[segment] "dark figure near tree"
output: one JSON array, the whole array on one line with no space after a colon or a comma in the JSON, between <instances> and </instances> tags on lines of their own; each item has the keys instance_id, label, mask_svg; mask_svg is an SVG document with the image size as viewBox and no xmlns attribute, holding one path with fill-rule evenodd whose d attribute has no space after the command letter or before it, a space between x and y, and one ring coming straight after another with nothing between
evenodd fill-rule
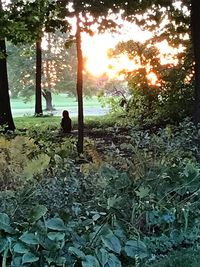
<instances>
[{"instance_id":1,"label":"dark figure near tree","mask_svg":"<svg viewBox=\"0 0 200 267\"><path fill-rule=\"evenodd\" d=\"M61 121L61 126L63 133L70 133L72 129L72 125L71 120L69 116L69 112L66 110L64 110L62 114L63 117Z\"/></svg>"}]
</instances>

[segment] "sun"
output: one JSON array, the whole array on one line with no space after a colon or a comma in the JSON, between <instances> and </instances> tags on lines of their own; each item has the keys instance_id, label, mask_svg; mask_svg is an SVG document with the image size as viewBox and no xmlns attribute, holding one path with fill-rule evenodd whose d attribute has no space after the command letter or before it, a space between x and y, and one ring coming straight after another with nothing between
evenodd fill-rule
<instances>
[{"instance_id":1,"label":"sun","mask_svg":"<svg viewBox=\"0 0 200 267\"><path fill-rule=\"evenodd\" d=\"M135 68L135 61L128 60L128 56L122 55L115 59L109 58L108 53L109 49L113 49L120 41L127 41L134 38L135 41L143 42L152 36L152 33L145 31L141 31L139 27L129 22L123 21L123 26L120 31L120 33L113 33L113 34L106 32L107 33L97 34L90 36L84 32L82 35L82 44L83 52L85 59L85 69L90 72L90 74L97 77L106 74L110 77L119 76L119 72L123 69L127 68L130 70Z\"/></svg>"},{"instance_id":2,"label":"sun","mask_svg":"<svg viewBox=\"0 0 200 267\"><path fill-rule=\"evenodd\" d=\"M85 59L85 68L94 76L100 76L107 72L109 64L109 59L107 53L108 49L115 46L110 35L109 34L101 35L95 35L92 37L86 34L83 34L82 42L83 52Z\"/></svg>"},{"instance_id":3,"label":"sun","mask_svg":"<svg viewBox=\"0 0 200 267\"><path fill-rule=\"evenodd\" d=\"M113 48L121 41L126 41L130 40L139 41L142 43L149 39L153 36L153 33L145 31L141 31L138 27L134 25L129 23L125 23L121 34L110 34L112 33L95 34L93 37L83 32L82 39L82 44L83 52L85 59L85 68L91 75L95 77L99 77L103 75L107 75L109 79L116 78L120 80L124 77L121 72L131 72L140 68L141 68L140 60L136 58L130 59L127 54L122 54L117 57L113 58L108 56L108 51ZM177 53L184 51L184 47L174 48L170 46L166 40L156 44L160 54L160 64L165 65L169 64L175 67L178 63ZM160 85L158 78L154 72L150 70L148 72L148 65L147 68L147 78L151 85Z\"/></svg>"}]
</instances>

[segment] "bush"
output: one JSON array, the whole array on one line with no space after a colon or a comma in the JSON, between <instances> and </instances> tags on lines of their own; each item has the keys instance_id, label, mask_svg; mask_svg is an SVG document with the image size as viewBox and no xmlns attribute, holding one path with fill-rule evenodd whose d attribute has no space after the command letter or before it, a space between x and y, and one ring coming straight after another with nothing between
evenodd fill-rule
<instances>
[{"instance_id":1,"label":"bush","mask_svg":"<svg viewBox=\"0 0 200 267\"><path fill-rule=\"evenodd\" d=\"M41 175L45 171L48 166L50 161L50 157L46 154L40 152L39 147L36 145L34 140L27 137L19 136L14 137L16 138L8 138L1 136L0 139L0 151L1 149L0 158L0 176L1 190L5 189L14 188L23 185L34 176Z\"/></svg>"}]
</instances>

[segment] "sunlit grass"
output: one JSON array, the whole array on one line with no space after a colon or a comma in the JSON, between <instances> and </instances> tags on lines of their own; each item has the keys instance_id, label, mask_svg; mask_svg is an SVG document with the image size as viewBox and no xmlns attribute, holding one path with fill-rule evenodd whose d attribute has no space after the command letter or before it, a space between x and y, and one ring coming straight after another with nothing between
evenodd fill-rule
<instances>
[{"instance_id":1,"label":"sunlit grass","mask_svg":"<svg viewBox=\"0 0 200 267\"><path fill-rule=\"evenodd\" d=\"M53 95L53 108L56 109L52 112L57 116L62 114L62 110L67 109L71 115L72 116L73 116L77 115L78 107L78 103L75 97L70 97L65 94L61 94L57 95ZM24 101L21 97L16 99L11 99L12 114L15 117L29 116L34 115L34 108L35 104L34 102L34 98L30 101L26 103ZM88 115L94 113L95 113L96 110L100 110L102 109L97 97L85 97L84 100L84 107L85 113L86 111ZM50 112L45 112L46 106L44 99L43 100L43 110L45 114L49 113Z\"/></svg>"},{"instance_id":2,"label":"sunlit grass","mask_svg":"<svg viewBox=\"0 0 200 267\"><path fill-rule=\"evenodd\" d=\"M53 128L59 128L60 126L61 116L45 116L41 117L29 116L25 116L21 117L18 117L14 118L15 125L17 129L21 129L25 128L27 129L31 128L35 126L38 128L48 128L46 127ZM86 116L84 120L85 126L85 128L91 128L100 127L102 128L111 126L115 124L115 120L112 116L108 115L103 115L105 116ZM71 117L73 126L73 129L77 129L77 126L78 122L77 117Z\"/></svg>"},{"instance_id":3,"label":"sunlit grass","mask_svg":"<svg viewBox=\"0 0 200 267\"><path fill-rule=\"evenodd\" d=\"M57 95L53 95L53 104L54 108L66 107L70 106L71 107L77 107L77 105L78 105L75 97L71 97L66 95L67 94L61 94ZM31 101L25 103L23 99L22 98L19 98L15 99L11 99L11 104L13 109L20 109L27 108L34 109L35 102L34 104L34 98L31 99ZM84 104L88 107L94 107L99 106L100 108L100 105L97 97L92 97L90 98L84 98ZM45 103L44 98L42 102L43 103L43 107L45 110Z\"/></svg>"}]
</instances>

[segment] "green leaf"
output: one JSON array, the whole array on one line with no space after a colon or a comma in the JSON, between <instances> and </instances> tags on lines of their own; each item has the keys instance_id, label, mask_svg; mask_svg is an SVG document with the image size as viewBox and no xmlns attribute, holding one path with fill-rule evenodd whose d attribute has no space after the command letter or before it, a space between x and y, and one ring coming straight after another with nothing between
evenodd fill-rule
<instances>
[{"instance_id":1,"label":"green leaf","mask_svg":"<svg viewBox=\"0 0 200 267\"><path fill-rule=\"evenodd\" d=\"M101 217L100 214L96 214L92 216L93 221L96 221Z\"/></svg>"},{"instance_id":2,"label":"green leaf","mask_svg":"<svg viewBox=\"0 0 200 267\"><path fill-rule=\"evenodd\" d=\"M108 263L109 267L121 267L122 266L120 260L113 254L109 254L109 256Z\"/></svg>"},{"instance_id":3,"label":"green leaf","mask_svg":"<svg viewBox=\"0 0 200 267\"><path fill-rule=\"evenodd\" d=\"M122 197L117 197L117 195L114 196L107 199L107 209L109 209L119 206L120 201L121 203Z\"/></svg>"},{"instance_id":4,"label":"green leaf","mask_svg":"<svg viewBox=\"0 0 200 267\"><path fill-rule=\"evenodd\" d=\"M0 238L0 253L1 253L7 248L8 244L8 240L5 238Z\"/></svg>"},{"instance_id":5,"label":"green leaf","mask_svg":"<svg viewBox=\"0 0 200 267\"><path fill-rule=\"evenodd\" d=\"M31 245L35 245L39 244L39 242L38 238L35 234L26 232L26 233L23 234L19 239L25 243Z\"/></svg>"},{"instance_id":6,"label":"green leaf","mask_svg":"<svg viewBox=\"0 0 200 267\"><path fill-rule=\"evenodd\" d=\"M39 259L40 258L36 256L32 253L31 252L24 254L22 258L22 264L29 263L37 262Z\"/></svg>"},{"instance_id":7,"label":"green leaf","mask_svg":"<svg viewBox=\"0 0 200 267\"><path fill-rule=\"evenodd\" d=\"M142 199L143 198L147 197L149 195L150 189L148 187L144 187L143 186L139 187L138 191L136 191L136 195Z\"/></svg>"},{"instance_id":8,"label":"green leaf","mask_svg":"<svg viewBox=\"0 0 200 267\"><path fill-rule=\"evenodd\" d=\"M7 214L3 213L0 213L0 230L3 230L8 233L13 233L14 231L14 230L10 225L10 219Z\"/></svg>"},{"instance_id":9,"label":"green leaf","mask_svg":"<svg viewBox=\"0 0 200 267\"><path fill-rule=\"evenodd\" d=\"M100 267L100 265L97 259L96 258L96 257L90 255L86 255L88 256L85 256L85 258L82 262L82 266L85 267Z\"/></svg>"},{"instance_id":10,"label":"green leaf","mask_svg":"<svg viewBox=\"0 0 200 267\"><path fill-rule=\"evenodd\" d=\"M85 258L85 254L80 250L77 248L73 247L69 247L68 251L69 253L74 255L79 258L84 259Z\"/></svg>"},{"instance_id":11,"label":"green leaf","mask_svg":"<svg viewBox=\"0 0 200 267\"><path fill-rule=\"evenodd\" d=\"M103 248L99 249L101 250L96 250L96 254L102 266L105 266L107 263L109 258L109 254L107 250Z\"/></svg>"},{"instance_id":12,"label":"green leaf","mask_svg":"<svg viewBox=\"0 0 200 267\"><path fill-rule=\"evenodd\" d=\"M65 235L65 233L55 232L49 232L47 235L50 240L55 241L60 241L64 239Z\"/></svg>"},{"instance_id":13,"label":"green leaf","mask_svg":"<svg viewBox=\"0 0 200 267\"><path fill-rule=\"evenodd\" d=\"M60 231L64 231L66 230L66 226L64 224L63 220L59 218L53 218L49 220L48 220L46 224L49 229Z\"/></svg>"},{"instance_id":14,"label":"green leaf","mask_svg":"<svg viewBox=\"0 0 200 267\"><path fill-rule=\"evenodd\" d=\"M19 242L15 244L13 248L13 250L16 254L17 253L23 254L29 252L28 248L22 243Z\"/></svg>"},{"instance_id":15,"label":"green leaf","mask_svg":"<svg viewBox=\"0 0 200 267\"><path fill-rule=\"evenodd\" d=\"M142 259L143 258L147 257L148 255L147 247L146 246L142 241L136 240L130 240L126 242L125 247L126 248L124 248L127 255L128 256L132 258L135 258L136 255Z\"/></svg>"},{"instance_id":16,"label":"green leaf","mask_svg":"<svg viewBox=\"0 0 200 267\"><path fill-rule=\"evenodd\" d=\"M64 263L65 265L66 259L65 257L58 257L56 261L56 266L63 266L61 267L65 266Z\"/></svg>"},{"instance_id":17,"label":"green leaf","mask_svg":"<svg viewBox=\"0 0 200 267\"><path fill-rule=\"evenodd\" d=\"M42 217L47 213L47 208L43 205L38 205L34 207L31 211L29 216L30 220L30 221L34 222L38 220Z\"/></svg>"},{"instance_id":18,"label":"green leaf","mask_svg":"<svg viewBox=\"0 0 200 267\"><path fill-rule=\"evenodd\" d=\"M101 236L101 239L105 246L111 250L112 251L119 254L121 251L121 245L119 239L112 233L110 233L104 236Z\"/></svg>"},{"instance_id":19,"label":"green leaf","mask_svg":"<svg viewBox=\"0 0 200 267\"><path fill-rule=\"evenodd\" d=\"M183 241L184 237L182 232L178 230L174 230L170 233L170 237L172 240L173 244L177 246L177 244L179 244Z\"/></svg>"},{"instance_id":20,"label":"green leaf","mask_svg":"<svg viewBox=\"0 0 200 267\"><path fill-rule=\"evenodd\" d=\"M11 266L12 267L22 267L22 257L15 257L12 259Z\"/></svg>"},{"instance_id":21,"label":"green leaf","mask_svg":"<svg viewBox=\"0 0 200 267\"><path fill-rule=\"evenodd\" d=\"M129 186L130 186L131 182L131 181L127 173L122 173L120 176L120 178L115 180L114 185L115 183L115 188L119 189L123 189Z\"/></svg>"}]
</instances>

